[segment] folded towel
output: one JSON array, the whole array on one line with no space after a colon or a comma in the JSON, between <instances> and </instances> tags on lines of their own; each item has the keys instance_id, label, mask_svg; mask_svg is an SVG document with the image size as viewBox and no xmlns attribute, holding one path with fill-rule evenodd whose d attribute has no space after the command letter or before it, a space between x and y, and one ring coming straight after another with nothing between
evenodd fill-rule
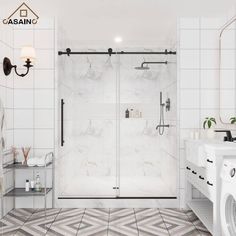
<instances>
[{"instance_id":1,"label":"folded towel","mask_svg":"<svg viewBox=\"0 0 236 236\"><path fill-rule=\"evenodd\" d=\"M33 158L29 158L27 161L27 165L30 166L36 166L37 164L37 158L35 157Z\"/></svg>"},{"instance_id":2,"label":"folded towel","mask_svg":"<svg viewBox=\"0 0 236 236\"><path fill-rule=\"evenodd\" d=\"M46 163L46 165L49 164L52 160L52 155L46 155L48 156L42 155L44 156L36 157L32 157L27 160L27 165L30 166L45 166Z\"/></svg>"},{"instance_id":3,"label":"folded towel","mask_svg":"<svg viewBox=\"0 0 236 236\"><path fill-rule=\"evenodd\" d=\"M50 163L52 160L52 155L46 155L48 156L43 155L43 156L37 158L37 166L44 166L46 163L46 165Z\"/></svg>"}]
</instances>

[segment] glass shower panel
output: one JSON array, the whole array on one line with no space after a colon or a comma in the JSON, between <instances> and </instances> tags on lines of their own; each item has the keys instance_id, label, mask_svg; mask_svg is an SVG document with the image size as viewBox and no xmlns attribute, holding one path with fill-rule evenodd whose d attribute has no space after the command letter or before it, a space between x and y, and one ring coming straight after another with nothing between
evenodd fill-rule
<instances>
[{"instance_id":1,"label":"glass shower panel","mask_svg":"<svg viewBox=\"0 0 236 236\"><path fill-rule=\"evenodd\" d=\"M116 192L117 180L116 176L117 156L116 134L117 126L116 111L117 97L117 78L116 57L110 57L107 55L89 55L80 56L75 55L69 57L65 56L60 58L59 73L59 84L60 98L63 98L65 103L64 108L64 146L60 148L60 156L57 163L58 167L58 173L63 173L63 176L58 176L60 196L87 197L116 197Z\"/></svg>"},{"instance_id":2,"label":"glass shower panel","mask_svg":"<svg viewBox=\"0 0 236 236\"><path fill-rule=\"evenodd\" d=\"M138 70L134 67L139 67L143 61L162 61L166 60L166 56L152 55L145 55L145 59L142 55L121 55L120 58L120 167L120 173L119 177L120 185L120 197L176 197L176 182L168 184L166 171L171 170L165 163L166 159L162 148L164 139L168 139L168 136L159 136L156 127L159 121L159 113L160 93L162 88L161 79L167 78L168 74L166 68L169 66L164 64L156 65L150 65L148 70ZM171 165L173 169L172 175L174 180L176 177L176 162L175 159ZM128 108L129 112L129 118L124 117ZM136 51L144 51L140 49Z\"/></svg>"}]
</instances>

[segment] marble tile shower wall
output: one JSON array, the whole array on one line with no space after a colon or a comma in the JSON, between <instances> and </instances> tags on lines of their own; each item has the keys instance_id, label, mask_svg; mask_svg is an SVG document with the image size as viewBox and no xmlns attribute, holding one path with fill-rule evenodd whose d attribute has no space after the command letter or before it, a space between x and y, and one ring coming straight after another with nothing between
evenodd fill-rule
<instances>
[{"instance_id":1,"label":"marble tile shower wall","mask_svg":"<svg viewBox=\"0 0 236 236\"><path fill-rule=\"evenodd\" d=\"M168 61L168 65L165 67L165 71L160 78L160 89L163 93L163 99L164 103L169 97L171 103L170 104L170 111L165 111L164 114L165 120L165 124L169 124L170 128L166 129L163 136L160 137L160 141L161 153L163 160L161 164L162 166L161 171L162 169L162 175L165 180L169 185L173 187L172 191L176 191L176 187L179 188L179 174L177 170L179 163L179 158L177 150L178 139L177 116L177 61L175 56L169 56L165 59ZM177 190L177 197L178 195L178 188ZM171 175L168 173L174 173Z\"/></svg>"},{"instance_id":2,"label":"marble tile shower wall","mask_svg":"<svg viewBox=\"0 0 236 236\"><path fill-rule=\"evenodd\" d=\"M142 57L124 55L119 58L99 56L60 58L59 63L59 86L60 96L65 99L66 104L65 109L65 146L60 152L60 157L57 164L56 172L59 179L58 195L82 195L86 192L80 192L73 179L80 179L86 176L108 177L112 180L116 174L117 137L116 122L116 105L120 100L120 118L119 122L120 134L120 180L122 196L138 196L133 184L126 186L130 176L143 177L141 176L162 177L169 186L172 195L176 195L176 181L165 174L169 171L176 173L176 139L174 132L175 128L167 133L165 137L166 141L161 148L162 137L158 136L155 128L159 119L159 104L160 80L166 81L163 85L164 94L171 94L175 86L175 91L171 97L176 102L176 68L168 65L153 66L150 71L142 71L134 70L134 67L140 65L143 61ZM142 111L142 118L125 118L125 112L127 108ZM110 192L100 188L94 190L94 195L114 195L114 189ZM176 104L167 119L175 125L176 119ZM166 58L151 56L144 60L158 61ZM76 163L80 170L71 167L71 163ZM167 144L167 137L172 133L172 140ZM65 174L62 179L58 173L64 170ZM117 98L117 80L120 91ZM161 163L168 161L168 156L172 157L165 165ZM68 182L74 184L68 187ZM161 149L166 150L162 155ZM167 170L162 172L163 166ZM163 191L163 195L170 194ZM115 74L118 68L119 74Z\"/></svg>"},{"instance_id":3,"label":"marble tile shower wall","mask_svg":"<svg viewBox=\"0 0 236 236\"><path fill-rule=\"evenodd\" d=\"M178 78L178 87L179 97L178 102L179 112L178 116L180 121L180 142L179 146L180 158L180 194L181 204L184 204L185 185L184 162L185 157L184 140L190 136L190 132L194 130L199 131L203 138L204 134L202 124L205 117L210 116L218 118L219 116L219 105L218 103L219 91L219 35L220 29L228 19L220 18L200 18L180 18L178 31L179 35L179 53L178 57L179 61ZM194 198L199 198L204 197L195 189L193 189ZM220 122L218 122L218 127L223 127Z\"/></svg>"},{"instance_id":4,"label":"marble tile shower wall","mask_svg":"<svg viewBox=\"0 0 236 236\"><path fill-rule=\"evenodd\" d=\"M13 174L12 171L7 171L2 169L2 165L8 162L12 161L12 156L9 152L13 143L13 135L14 137L13 128L14 127L13 120L13 111L14 106L13 101L13 74L9 75L10 76L5 76L2 69L2 61L4 57L13 58L13 28L8 26L3 25L0 29L0 69L0 114L2 118L3 113L5 118L3 133L1 133L1 137L3 137L5 142L5 146L2 150L0 147L0 178L4 175L3 182L1 182L3 188L3 192L5 192L11 187ZM4 199L4 205L3 214L5 214L12 209L13 205L12 199ZM0 210L2 207L2 201L0 201ZM0 214L1 216L1 211Z\"/></svg>"},{"instance_id":5,"label":"marble tile shower wall","mask_svg":"<svg viewBox=\"0 0 236 236\"><path fill-rule=\"evenodd\" d=\"M115 176L116 134L116 109L114 105L116 101L116 76L115 72L116 64L113 57L110 58L98 55L99 56L82 56L60 57L58 59L59 96L64 99L64 130L65 132L64 137L65 143L63 147L59 149L59 157L56 163L56 195L62 196L69 195L111 195L114 191L112 188L115 184L113 176ZM98 178L103 176L107 176L108 182L103 182L109 185L109 189L104 188L103 191L98 191L103 188L102 184ZM91 177L87 182L82 178L85 176Z\"/></svg>"}]
</instances>

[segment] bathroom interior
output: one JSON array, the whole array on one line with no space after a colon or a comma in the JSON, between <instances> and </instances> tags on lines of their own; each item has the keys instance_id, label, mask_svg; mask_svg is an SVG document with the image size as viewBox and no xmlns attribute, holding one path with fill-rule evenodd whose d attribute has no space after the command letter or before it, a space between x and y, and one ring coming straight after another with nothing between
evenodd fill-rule
<instances>
[{"instance_id":1,"label":"bathroom interior","mask_svg":"<svg viewBox=\"0 0 236 236\"><path fill-rule=\"evenodd\" d=\"M169 235L177 236L194 235L236 236L236 179L236 125L236 5L233 0L185 1L124 0L120 1L73 1L69 4L63 1L28 1L22 2L1 0L0 47L0 127L0 235L6 235L119 236Z\"/></svg>"}]
</instances>

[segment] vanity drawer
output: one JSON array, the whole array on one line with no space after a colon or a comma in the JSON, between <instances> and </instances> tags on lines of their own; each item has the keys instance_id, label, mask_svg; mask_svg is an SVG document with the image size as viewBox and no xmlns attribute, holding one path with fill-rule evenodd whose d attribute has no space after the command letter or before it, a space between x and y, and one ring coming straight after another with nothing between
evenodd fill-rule
<instances>
[{"instance_id":1,"label":"vanity drawer","mask_svg":"<svg viewBox=\"0 0 236 236\"><path fill-rule=\"evenodd\" d=\"M205 188L207 193L207 197L210 199L213 199L215 197L216 185L216 177L215 172L213 172L207 171L206 174L205 184Z\"/></svg>"},{"instance_id":2,"label":"vanity drawer","mask_svg":"<svg viewBox=\"0 0 236 236\"><path fill-rule=\"evenodd\" d=\"M193 181L197 184L199 184L198 182L199 168L196 166L192 164L188 164L186 167L187 178L191 179Z\"/></svg>"},{"instance_id":3,"label":"vanity drawer","mask_svg":"<svg viewBox=\"0 0 236 236\"><path fill-rule=\"evenodd\" d=\"M210 156L206 156L205 163L206 161L206 169L211 170L211 169L215 169L216 165L216 161L215 158Z\"/></svg>"}]
</instances>

